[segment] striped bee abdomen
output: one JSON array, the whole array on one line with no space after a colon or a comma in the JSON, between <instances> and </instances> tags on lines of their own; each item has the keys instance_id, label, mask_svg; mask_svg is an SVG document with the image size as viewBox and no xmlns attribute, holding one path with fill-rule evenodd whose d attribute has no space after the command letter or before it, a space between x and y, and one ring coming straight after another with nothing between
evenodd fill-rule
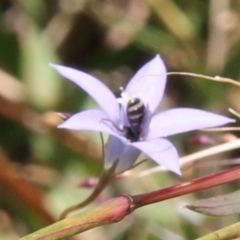
<instances>
[{"instance_id":1,"label":"striped bee abdomen","mask_svg":"<svg viewBox=\"0 0 240 240\"><path fill-rule=\"evenodd\" d=\"M133 97L128 101L126 110L127 112L127 116L130 126L131 127L127 129L127 136L130 140L135 141L137 141L141 133L141 127L142 121L144 117L145 112L145 108L144 104L139 98L135 97Z\"/></svg>"}]
</instances>

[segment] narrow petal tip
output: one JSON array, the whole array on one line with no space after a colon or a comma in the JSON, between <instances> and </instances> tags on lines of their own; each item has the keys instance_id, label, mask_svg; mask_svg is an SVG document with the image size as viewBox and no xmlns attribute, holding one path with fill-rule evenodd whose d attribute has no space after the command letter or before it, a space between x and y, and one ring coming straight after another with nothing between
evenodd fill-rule
<instances>
[{"instance_id":1,"label":"narrow petal tip","mask_svg":"<svg viewBox=\"0 0 240 240\"><path fill-rule=\"evenodd\" d=\"M180 176L182 176L182 173L180 168L175 168L177 169L172 169L173 172Z\"/></svg>"},{"instance_id":2,"label":"narrow petal tip","mask_svg":"<svg viewBox=\"0 0 240 240\"><path fill-rule=\"evenodd\" d=\"M91 75L79 70L69 67L50 63L50 66L54 68L61 76L69 80L77 85L83 90L89 94L96 102L100 107L103 110L107 113L108 117L112 120L117 120L119 109L118 103L117 103L115 95L113 94L107 86L98 79Z\"/></svg>"},{"instance_id":3,"label":"narrow petal tip","mask_svg":"<svg viewBox=\"0 0 240 240\"><path fill-rule=\"evenodd\" d=\"M49 63L49 67L50 66L54 68L56 68L60 65L53 63Z\"/></svg>"},{"instance_id":4,"label":"narrow petal tip","mask_svg":"<svg viewBox=\"0 0 240 240\"><path fill-rule=\"evenodd\" d=\"M60 124L57 126L57 128L62 129L66 128L64 122Z\"/></svg>"},{"instance_id":5,"label":"narrow petal tip","mask_svg":"<svg viewBox=\"0 0 240 240\"><path fill-rule=\"evenodd\" d=\"M132 143L132 144L146 154L154 161L160 165L161 165L167 169L179 175L181 175L181 173L179 159L178 153L175 147L166 139L154 139L154 140L143 142L138 142Z\"/></svg>"}]
</instances>

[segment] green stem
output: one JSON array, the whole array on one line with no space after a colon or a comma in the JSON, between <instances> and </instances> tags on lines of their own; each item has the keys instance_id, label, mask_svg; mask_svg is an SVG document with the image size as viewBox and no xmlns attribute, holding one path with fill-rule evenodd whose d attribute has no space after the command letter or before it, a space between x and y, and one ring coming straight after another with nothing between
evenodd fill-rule
<instances>
[{"instance_id":1,"label":"green stem","mask_svg":"<svg viewBox=\"0 0 240 240\"><path fill-rule=\"evenodd\" d=\"M240 166L235 168L226 170L222 172L214 174L176 185L145 194L130 196L124 195L116 197L95 209L84 212L80 215L65 219L20 239L21 240L55 240L66 239L66 238L90 229L107 224L113 223L119 221L136 209L145 205L161 201L182 195L224 184L239 180L240 178ZM213 234L208 235L197 240L216 240L228 239L240 232L240 222L231 226L225 228ZM101 178L104 184L113 176L113 171L105 172L106 176Z\"/></svg>"},{"instance_id":2,"label":"green stem","mask_svg":"<svg viewBox=\"0 0 240 240\"><path fill-rule=\"evenodd\" d=\"M51 225L19 239L20 240L57 240L66 239L77 234L96 227L117 222L123 219L131 211L131 207L132 201L130 196L124 196L119 196L110 200L102 205L92 210L84 212L79 215L69 218L62 220Z\"/></svg>"},{"instance_id":3,"label":"green stem","mask_svg":"<svg viewBox=\"0 0 240 240\"><path fill-rule=\"evenodd\" d=\"M197 239L195 240L226 240L236 238L240 233L240 224L239 222L234 224L221 229L217 231L216 231L204 236Z\"/></svg>"}]
</instances>

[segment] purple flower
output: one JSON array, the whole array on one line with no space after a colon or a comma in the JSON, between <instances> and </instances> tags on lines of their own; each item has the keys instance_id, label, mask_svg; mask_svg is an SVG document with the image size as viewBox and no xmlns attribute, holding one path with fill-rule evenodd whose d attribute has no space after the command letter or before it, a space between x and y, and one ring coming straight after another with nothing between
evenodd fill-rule
<instances>
[{"instance_id":1,"label":"purple flower","mask_svg":"<svg viewBox=\"0 0 240 240\"><path fill-rule=\"evenodd\" d=\"M162 99L166 83L166 69L164 64L159 55L157 56L140 68L127 85L125 89L122 89L121 97L117 99L111 91L100 81L94 77L86 73L68 67L56 65L52 65L60 74L76 84L88 93L94 99L101 109L93 109L76 113L60 125L59 128L75 130L86 130L102 132L110 134L110 136L106 146L105 167L110 168L117 159L119 161L117 167L116 172L121 172L132 167L132 166L141 152L145 153L153 160L159 164L180 175L179 157L176 148L165 137L202 128L214 127L232 122L235 120L220 115L196 109L188 108L179 108L167 110L155 115L153 114Z\"/></svg>"}]
</instances>

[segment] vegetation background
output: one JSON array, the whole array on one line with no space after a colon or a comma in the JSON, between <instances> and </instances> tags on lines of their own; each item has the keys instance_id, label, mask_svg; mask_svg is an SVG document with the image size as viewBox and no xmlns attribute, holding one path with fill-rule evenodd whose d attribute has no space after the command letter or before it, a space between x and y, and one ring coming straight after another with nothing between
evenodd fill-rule
<instances>
[{"instance_id":1,"label":"vegetation background","mask_svg":"<svg viewBox=\"0 0 240 240\"><path fill-rule=\"evenodd\" d=\"M202 1L170 0L0 0L0 239L13 240L39 229L56 220L64 209L85 199L92 192L90 177L100 177L103 168L101 144L99 135L95 133L71 132L55 129L61 120L55 112L76 112L96 105L81 89L63 79L49 66L50 62L59 63L85 71L96 76L108 85L118 95L120 86L124 86L138 68L157 54L161 55L169 71L193 72L213 76L217 75L235 79L239 79L240 67L240 0L217 0ZM138 210L119 223L95 229L80 235L74 239L122 240L193 239L237 221L237 216L213 218L189 211L181 206L194 200L226 193L238 188L239 183L217 188L151 205ZM182 106L200 108L228 115L228 106L240 111L240 90L230 85L182 76L169 76L165 97L159 109ZM239 156L237 151L230 156L225 154L202 160L183 172L182 178L170 173L157 173L139 178L138 173L156 165L150 162L144 163L124 178L116 179L91 207L113 196L124 193L135 194L150 191L214 172L227 167L231 167L229 158ZM171 138L182 156L207 147L195 140L196 132ZM209 136L211 145L229 140L230 134L216 133Z\"/></svg>"}]
</instances>

